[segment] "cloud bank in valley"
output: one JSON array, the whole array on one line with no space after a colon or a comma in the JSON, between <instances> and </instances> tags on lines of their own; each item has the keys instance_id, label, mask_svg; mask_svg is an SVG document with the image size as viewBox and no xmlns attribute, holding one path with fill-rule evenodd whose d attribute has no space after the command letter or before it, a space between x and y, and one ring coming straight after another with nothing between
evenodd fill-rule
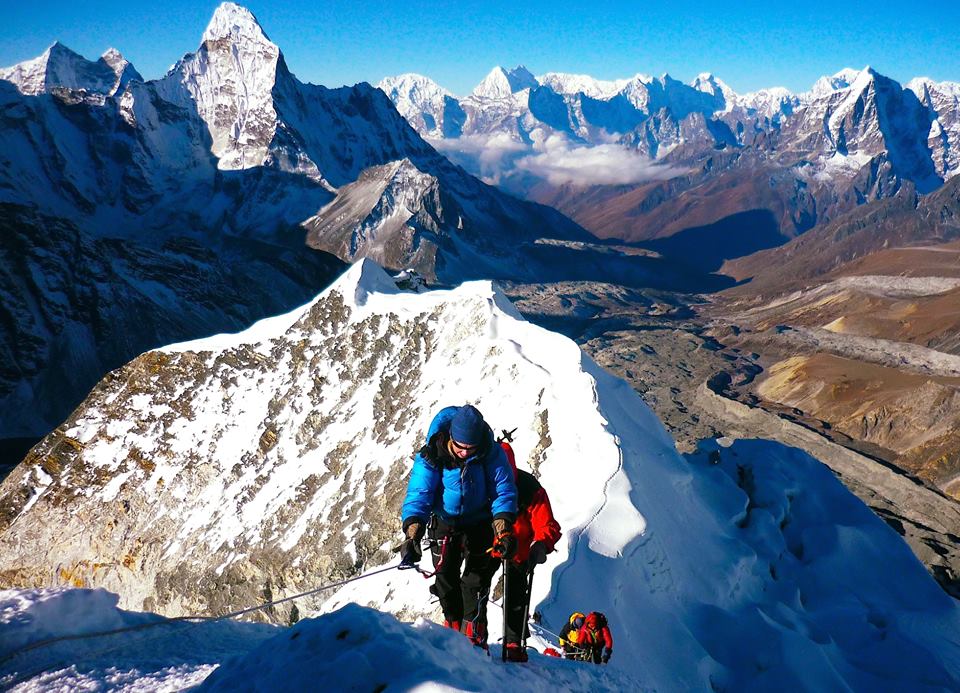
<instances>
[{"instance_id":1,"label":"cloud bank in valley","mask_svg":"<svg viewBox=\"0 0 960 693\"><path fill-rule=\"evenodd\" d=\"M523 157L516 162L516 169L526 171L555 185L570 183L578 185L623 185L663 179L675 174L672 168L658 164L635 151L620 144L612 143L589 146L571 144L567 138L561 135L550 135L539 142L535 142L534 153Z\"/></svg>"},{"instance_id":2,"label":"cloud bank in valley","mask_svg":"<svg viewBox=\"0 0 960 693\"><path fill-rule=\"evenodd\" d=\"M543 180L553 185L571 184L580 186L599 185L625 185L669 178L678 172L671 167L657 163L631 149L616 143L585 145L574 143L562 134L541 135L536 132L531 144L519 142L503 132L489 135L471 135L453 139L430 140L431 144L453 161L482 178L485 182L496 185L509 184L519 178Z\"/></svg>"}]
</instances>

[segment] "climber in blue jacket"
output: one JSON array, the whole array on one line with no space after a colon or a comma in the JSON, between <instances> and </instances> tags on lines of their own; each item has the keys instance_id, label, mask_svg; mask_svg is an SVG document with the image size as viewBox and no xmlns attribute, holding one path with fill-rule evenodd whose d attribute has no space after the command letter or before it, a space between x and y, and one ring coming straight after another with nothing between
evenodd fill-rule
<instances>
[{"instance_id":1,"label":"climber in blue jacket","mask_svg":"<svg viewBox=\"0 0 960 693\"><path fill-rule=\"evenodd\" d=\"M426 531L429 539L436 578L431 591L439 598L446 626L463 632L478 646L486 648L486 604L492 578L502 558L510 559L517 548L513 528L517 510L517 489L513 472L500 445L479 411L471 405L445 407L432 420L427 435L427 442L416 455L402 510L402 523L405 539L400 548L402 565L415 566L422 557L421 541Z\"/></svg>"}]
</instances>

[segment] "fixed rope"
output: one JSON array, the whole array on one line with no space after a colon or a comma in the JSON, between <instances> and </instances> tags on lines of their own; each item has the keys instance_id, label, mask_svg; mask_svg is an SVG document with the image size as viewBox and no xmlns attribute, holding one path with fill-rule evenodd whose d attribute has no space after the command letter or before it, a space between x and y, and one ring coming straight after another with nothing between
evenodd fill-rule
<instances>
[{"instance_id":1,"label":"fixed rope","mask_svg":"<svg viewBox=\"0 0 960 693\"><path fill-rule=\"evenodd\" d=\"M330 589L341 586L385 572L397 569L397 564L368 572L361 575L325 585L294 595L274 600L218 616L185 616L173 617L158 621L115 629L90 633L65 635L31 643L0 657L0 667L26 653L62 642L89 639L149 629L154 627L176 625L187 623L192 627L202 624L215 622L237 617L300 598L306 597ZM89 656L96 656L128 646L126 642L124 644L96 652ZM31 674L32 675L48 670L52 666L47 666Z\"/></svg>"}]
</instances>

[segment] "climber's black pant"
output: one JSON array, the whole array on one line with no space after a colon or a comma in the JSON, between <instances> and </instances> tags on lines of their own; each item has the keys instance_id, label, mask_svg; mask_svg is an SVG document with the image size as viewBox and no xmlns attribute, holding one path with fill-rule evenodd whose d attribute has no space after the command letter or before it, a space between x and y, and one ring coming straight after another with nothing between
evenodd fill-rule
<instances>
[{"instance_id":1,"label":"climber's black pant","mask_svg":"<svg viewBox=\"0 0 960 693\"><path fill-rule=\"evenodd\" d=\"M432 560L436 571L434 592L439 599L445 620L451 623L460 622L462 630L467 633L467 624L472 624L471 634L486 634L486 610L491 580L500 563L487 552L493 544L493 530L489 519L467 527L454 527L434 516L428 527L428 536L431 541Z\"/></svg>"}]
</instances>

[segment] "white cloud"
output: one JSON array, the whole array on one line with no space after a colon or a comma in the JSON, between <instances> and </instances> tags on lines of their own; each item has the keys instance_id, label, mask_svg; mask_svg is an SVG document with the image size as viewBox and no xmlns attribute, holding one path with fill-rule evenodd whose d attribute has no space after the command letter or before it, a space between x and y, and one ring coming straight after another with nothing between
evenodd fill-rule
<instances>
[{"instance_id":1,"label":"white cloud","mask_svg":"<svg viewBox=\"0 0 960 693\"><path fill-rule=\"evenodd\" d=\"M534 146L535 152L518 160L515 165L516 169L529 173L556 185L571 183L581 185L618 185L639 183L651 180L662 180L677 174L676 169L656 163L634 150L619 144L573 145L566 137L559 135L550 135Z\"/></svg>"},{"instance_id":2,"label":"white cloud","mask_svg":"<svg viewBox=\"0 0 960 693\"><path fill-rule=\"evenodd\" d=\"M462 136L456 139L429 139L430 144L453 161L480 177L487 183L498 184L504 174L508 174L514 168L516 160L525 153L530 151L530 146L514 139L504 132L487 135L482 134Z\"/></svg>"},{"instance_id":3,"label":"white cloud","mask_svg":"<svg viewBox=\"0 0 960 693\"><path fill-rule=\"evenodd\" d=\"M616 143L590 145L574 144L563 134L546 134L540 130L531 132L532 144L521 142L504 133L465 136L457 139L431 140L431 144L453 161L492 184L509 183L512 179L533 177L557 185L569 183L580 185L622 185L664 179L677 175L678 171L672 167L656 163L632 149Z\"/></svg>"}]
</instances>

